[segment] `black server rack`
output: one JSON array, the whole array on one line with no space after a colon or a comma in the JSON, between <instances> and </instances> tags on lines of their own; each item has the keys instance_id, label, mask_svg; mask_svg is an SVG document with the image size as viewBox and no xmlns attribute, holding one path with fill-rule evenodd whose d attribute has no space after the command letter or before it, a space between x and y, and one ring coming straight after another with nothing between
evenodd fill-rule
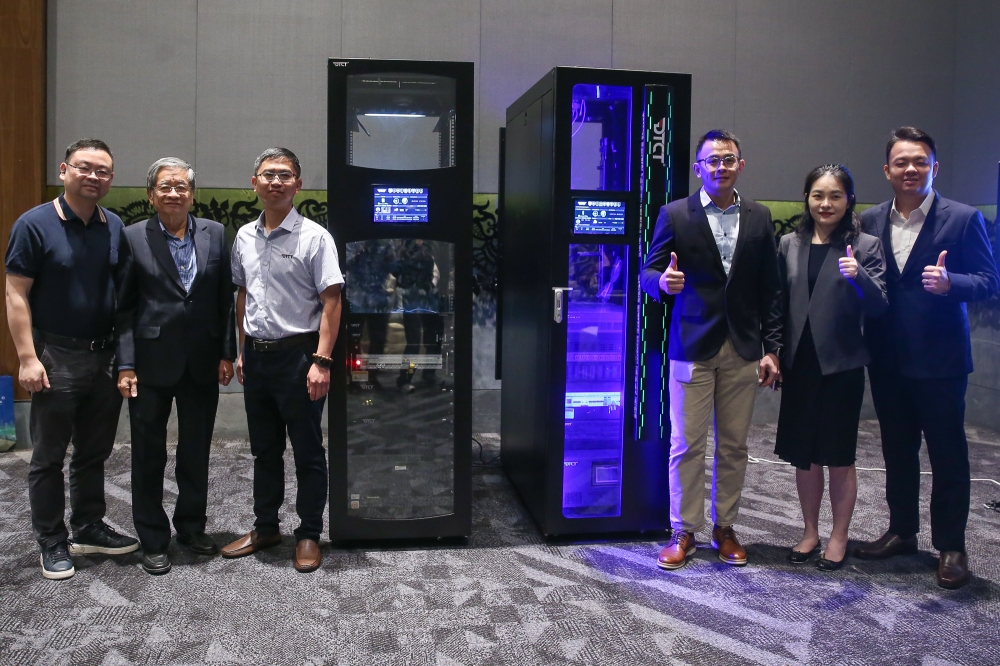
<instances>
[{"instance_id":1,"label":"black server rack","mask_svg":"<svg viewBox=\"0 0 1000 666\"><path fill-rule=\"evenodd\" d=\"M505 470L545 536L669 529L668 493L669 421L665 366L668 311L641 293L638 276L662 204L688 195L691 76L683 74L559 67L551 71L507 109L502 184L502 336L501 457Z\"/></svg>"},{"instance_id":2,"label":"black server rack","mask_svg":"<svg viewBox=\"0 0 1000 666\"><path fill-rule=\"evenodd\" d=\"M334 352L329 411L330 479L330 532L332 541L469 536L471 529L472 230L474 70L472 63L355 59L330 59L328 66L328 192L330 228L336 241L346 279L341 329Z\"/></svg>"}]
</instances>

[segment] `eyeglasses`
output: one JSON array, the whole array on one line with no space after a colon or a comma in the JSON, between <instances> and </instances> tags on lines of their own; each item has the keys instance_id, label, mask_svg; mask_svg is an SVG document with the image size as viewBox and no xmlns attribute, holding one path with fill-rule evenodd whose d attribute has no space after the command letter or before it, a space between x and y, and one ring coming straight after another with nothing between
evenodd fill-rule
<instances>
[{"instance_id":1,"label":"eyeglasses","mask_svg":"<svg viewBox=\"0 0 1000 666\"><path fill-rule=\"evenodd\" d=\"M276 180L284 184L293 182L296 178L296 176L293 172L287 171L277 172L267 171L257 174L257 177L262 178L265 182L270 183Z\"/></svg>"},{"instance_id":2,"label":"eyeglasses","mask_svg":"<svg viewBox=\"0 0 1000 666\"><path fill-rule=\"evenodd\" d=\"M167 195L172 191L182 196L188 194L191 190L189 186L185 184L171 185L166 183L162 183L155 188L157 192L163 195Z\"/></svg>"},{"instance_id":3,"label":"eyeglasses","mask_svg":"<svg viewBox=\"0 0 1000 666\"><path fill-rule=\"evenodd\" d=\"M739 162L739 157L733 154L729 154L722 157L716 156L714 155L707 158L696 160L702 163L707 167L711 169L717 169L720 165L724 165L728 169L734 168Z\"/></svg>"},{"instance_id":4,"label":"eyeglasses","mask_svg":"<svg viewBox=\"0 0 1000 666\"><path fill-rule=\"evenodd\" d=\"M66 162L67 166L72 167L78 171L81 175L85 177L92 174L98 179L104 181L108 180L112 177L113 172L101 167L95 167L86 164L80 165L76 165Z\"/></svg>"}]
</instances>

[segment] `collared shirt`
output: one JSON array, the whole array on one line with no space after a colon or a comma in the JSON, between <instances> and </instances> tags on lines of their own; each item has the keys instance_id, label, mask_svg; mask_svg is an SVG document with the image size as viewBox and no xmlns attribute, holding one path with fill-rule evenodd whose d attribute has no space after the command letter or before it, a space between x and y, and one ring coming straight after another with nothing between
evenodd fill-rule
<instances>
[{"instance_id":1,"label":"collared shirt","mask_svg":"<svg viewBox=\"0 0 1000 666\"><path fill-rule=\"evenodd\" d=\"M158 217L158 223L167 240L169 250L180 275L181 280L186 292L190 292L192 284L197 274L197 264L194 237L194 218L189 213L187 224L187 232L182 239L175 236L169 232Z\"/></svg>"},{"instance_id":2,"label":"collared shirt","mask_svg":"<svg viewBox=\"0 0 1000 666\"><path fill-rule=\"evenodd\" d=\"M50 334L78 338L97 338L109 335L113 329L115 302L115 281L118 277L119 259L119 246L124 226L120 218L106 209L96 208L88 224L79 218L61 194L55 202L47 202L24 213L12 227L5 262L7 272L33 279L29 297L33 327Z\"/></svg>"},{"instance_id":3,"label":"collared shirt","mask_svg":"<svg viewBox=\"0 0 1000 666\"><path fill-rule=\"evenodd\" d=\"M343 283L336 246L331 235L326 229L292 209L280 225L268 234L264 228L263 213L255 222L242 226L237 234L232 253L232 279L235 284L246 289L244 332L253 338L273 340L319 330L322 308L319 294L330 286Z\"/></svg>"},{"instance_id":4,"label":"collared shirt","mask_svg":"<svg viewBox=\"0 0 1000 666\"><path fill-rule=\"evenodd\" d=\"M894 198L890 216L892 249L898 269L902 271L933 203L936 192L932 190L917 209L911 212L908 219L904 217L898 212Z\"/></svg>"},{"instance_id":5,"label":"collared shirt","mask_svg":"<svg viewBox=\"0 0 1000 666\"><path fill-rule=\"evenodd\" d=\"M704 208L720 254L726 275L729 275L739 230L739 197L738 192L734 192L734 203L724 211L713 202L703 187L700 192L700 199Z\"/></svg>"}]
</instances>

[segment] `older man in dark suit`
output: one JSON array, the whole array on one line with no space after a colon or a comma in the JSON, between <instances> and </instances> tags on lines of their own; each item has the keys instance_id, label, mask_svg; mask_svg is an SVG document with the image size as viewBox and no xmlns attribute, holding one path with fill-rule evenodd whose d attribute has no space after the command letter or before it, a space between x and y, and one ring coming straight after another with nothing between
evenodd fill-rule
<instances>
[{"instance_id":1,"label":"older man in dark suit","mask_svg":"<svg viewBox=\"0 0 1000 666\"><path fill-rule=\"evenodd\" d=\"M919 527L919 498L921 433L926 441L933 474L931 505L932 544L941 554L937 576L940 587L959 588L969 580L965 535L970 503L970 469L964 419L968 374L973 371L966 302L987 299L997 290L998 275L981 213L972 207L943 198L932 189L938 169L934 139L915 127L902 127L894 131L886 147L885 173L894 191L894 198L862 214L863 231L881 239L886 251L886 282L889 308L883 316L866 321L865 340L873 358L868 370L872 395L880 426L886 469L886 496L890 512L889 530L879 539L856 549L857 557L875 559L916 552Z\"/></svg>"},{"instance_id":2,"label":"older man in dark suit","mask_svg":"<svg viewBox=\"0 0 1000 666\"><path fill-rule=\"evenodd\" d=\"M178 423L176 477L178 496L173 518L178 543L199 554L212 555L219 550L205 533L209 452L219 398L219 384L227 385L233 377L233 361L236 357L234 307L229 248L222 224L191 216L196 174L189 164L177 158L162 158L149 167L146 190L157 215L145 222L127 227L125 234L130 252L118 311L118 388L129 401L132 442L133 519L143 550L142 567L151 574L167 573L171 567L167 549L170 539L170 524L162 505L164 472L166 461L166 431L172 403L176 398Z\"/></svg>"},{"instance_id":3,"label":"older man in dark suit","mask_svg":"<svg viewBox=\"0 0 1000 666\"><path fill-rule=\"evenodd\" d=\"M737 138L728 132L714 129L698 140L694 172L703 182L702 190L687 199L674 201L661 209L641 278L643 290L656 300L674 299L669 335L670 455L670 519L673 535L658 557L658 565L666 570L682 567L696 550L695 534L704 526L704 466L707 433L714 411L715 439L712 515L714 524L712 540L721 561L733 565L746 565L747 556L732 527L737 518L748 458L747 439L758 383L769 386L777 376L781 329L781 291L773 226L769 209L736 193L736 182L744 166Z\"/></svg>"}]
</instances>

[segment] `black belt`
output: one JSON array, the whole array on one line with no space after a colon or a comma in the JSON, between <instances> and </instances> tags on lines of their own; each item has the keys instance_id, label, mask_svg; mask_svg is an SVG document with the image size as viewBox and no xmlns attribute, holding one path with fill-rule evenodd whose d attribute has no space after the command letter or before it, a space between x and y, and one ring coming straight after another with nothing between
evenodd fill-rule
<instances>
[{"instance_id":1,"label":"black belt","mask_svg":"<svg viewBox=\"0 0 1000 666\"><path fill-rule=\"evenodd\" d=\"M99 338L81 338L62 336L49 333L37 329L33 329L33 338L42 342L60 347L78 350L93 351L98 351L114 348L114 334Z\"/></svg>"},{"instance_id":2,"label":"black belt","mask_svg":"<svg viewBox=\"0 0 1000 666\"><path fill-rule=\"evenodd\" d=\"M247 336L246 341L253 350L261 352L277 351L289 349L296 347L304 346L308 343L312 342L314 346L318 341L319 336L318 332L308 332L294 335L287 337L274 340L263 340Z\"/></svg>"}]
</instances>

